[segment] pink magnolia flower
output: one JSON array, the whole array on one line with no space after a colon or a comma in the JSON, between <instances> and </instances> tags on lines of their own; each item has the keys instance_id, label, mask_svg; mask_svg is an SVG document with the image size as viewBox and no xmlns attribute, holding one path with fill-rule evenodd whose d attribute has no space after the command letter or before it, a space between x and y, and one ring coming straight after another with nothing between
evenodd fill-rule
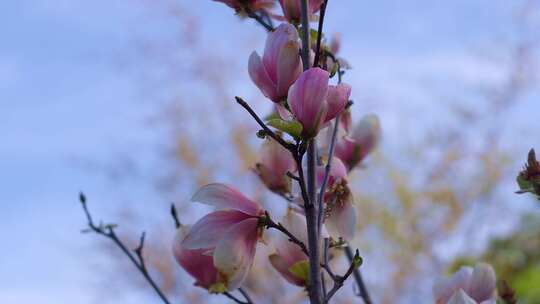
<instances>
[{"instance_id":1,"label":"pink magnolia flower","mask_svg":"<svg viewBox=\"0 0 540 304\"><path fill-rule=\"evenodd\" d=\"M351 90L350 86L344 84L340 84L336 86L328 86L329 78L329 73L321 68L311 68L301 74L291 87L288 94L288 103L291 111L295 119L301 123L303 127L302 135L307 138L315 136L323 124L335 118L344 108L348 101Z\"/></svg>"},{"instance_id":2,"label":"pink magnolia flower","mask_svg":"<svg viewBox=\"0 0 540 304\"><path fill-rule=\"evenodd\" d=\"M351 170L359 163L370 153L374 150L379 141L381 131L378 117L374 115L368 115L363 118L353 130L351 135L340 138L336 143L335 150L335 155L341 159L347 166L348 170Z\"/></svg>"},{"instance_id":3,"label":"pink magnolia flower","mask_svg":"<svg viewBox=\"0 0 540 304\"><path fill-rule=\"evenodd\" d=\"M434 285L433 290L435 300L437 304L496 304L496 277L493 268L488 264L481 263L476 265L474 269L470 267L463 267L449 278L441 279Z\"/></svg>"},{"instance_id":4,"label":"pink magnolia flower","mask_svg":"<svg viewBox=\"0 0 540 304\"><path fill-rule=\"evenodd\" d=\"M262 59L254 50L249 59L248 70L250 78L266 97L277 103L286 98L289 88L298 77L302 71L302 63L299 54L299 39L297 31L291 24L283 23L276 28L273 32L268 35L266 42L264 53Z\"/></svg>"},{"instance_id":5,"label":"pink magnolia flower","mask_svg":"<svg viewBox=\"0 0 540 304\"><path fill-rule=\"evenodd\" d=\"M277 238L274 243L277 252L269 256L270 264L290 283L299 286L306 286L307 281L306 277L301 276L298 271L294 271L294 267L299 267L299 268L307 266L308 258L302 251L298 245L293 243L281 235ZM304 217L289 209L287 214L284 218L282 223L288 231L295 235L300 240L307 244L306 229L306 222Z\"/></svg>"},{"instance_id":6,"label":"pink magnolia flower","mask_svg":"<svg viewBox=\"0 0 540 304\"><path fill-rule=\"evenodd\" d=\"M224 285L219 283L218 272L213 262L213 256L206 254L207 249L196 249L192 250L188 249L183 245L183 241L185 238L187 233L187 229L185 226L181 226L178 230L177 234L173 242L173 254L179 265L195 279L195 285L212 291L219 292L220 287Z\"/></svg>"},{"instance_id":7,"label":"pink magnolia flower","mask_svg":"<svg viewBox=\"0 0 540 304\"><path fill-rule=\"evenodd\" d=\"M238 288L245 278L253 262L257 242L260 236L259 218L263 213L261 206L257 203L247 198L237 190L224 184L215 183L204 186L193 196L192 201L202 202L222 209L208 214L195 223L181 243L182 248L189 250L202 250L203 254L212 256L213 265L217 270L218 275L217 282L220 286L220 291L231 290Z\"/></svg>"},{"instance_id":8,"label":"pink magnolia flower","mask_svg":"<svg viewBox=\"0 0 540 304\"><path fill-rule=\"evenodd\" d=\"M301 0L279 0L281 6L283 11L284 16L289 22L299 23L301 18ZM308 5L308 13L311 15L315 14L320 8L324 0L309 0Z\"/></svg>"},{"instance_id":9,"label":"pink magnolia flower","mask_svg":"<svg viewBox=\"0 0 540 304\"><path fill-rule=\"evenodd\" d=\"M291 178L287 176L287 172L294 172L296 168L295 162L290 152L280 145L275 140L268 138L263 145L260 154L260 160L256 165L256 171L263 182L271 191L283 194L290 193L291 189Z\"/></svg>"},{"instance_id":10,"label":"pink magnolia flower","mask_svg":"<svg viewBox=\"0 0 540 304\"><path fill-rule=\"evenodd\" d=\"M346 240L351 240L354 236L357 220L356 213L356 209L353 203L353 198L350 190L348 186L347 175L347 169L341 160L336 157L332 157L331 167L324 197L325 209L325 224L330 235L336 238L341 237ZM322 166L317 169L318 183L322 184L325 173L325 167Z\"/></svg>"},{"instance_id":11,"label":"pink magnolia flower","mask_svg":"<svg viewBox=\"0 0 540 304\"><path fill-rule=\"evenodd\" d=\"M242 10L244 5L248 5L251 10L255 11L263 9L267 9L272 7L274 3L274 0L250 0L246 1L240 0L212 0L214 1L223 3L237 11L241 11Z\"/></svg>"}]
</instances>

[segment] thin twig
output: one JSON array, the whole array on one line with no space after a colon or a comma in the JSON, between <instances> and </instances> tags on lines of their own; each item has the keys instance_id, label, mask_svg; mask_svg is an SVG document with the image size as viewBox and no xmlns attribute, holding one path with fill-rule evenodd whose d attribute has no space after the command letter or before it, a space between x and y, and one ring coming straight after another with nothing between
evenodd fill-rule
<instances>
[{"instance_id":1,"label":"thin twig","mask_svg":"<svg viewBox=\"0 0 540 304\"><path fill-rule=\"evenodd\" d=\"M179 220L177 210L173 202L171 205L171 209L170 211L173 218L175 224L175 228L177 228L177 229L181 226L181 222Z\"/></svg>"},{"instance_id":2,"label":"thin twig","mask_svg":"<svg viewBox=\"0 0 540 304\"><path fill-rule=\"evenodd\" d=\"M144 245L145 233L141 235L139 246L134 249L135 256L118 237L113 229L117 226L113 224L102 225L104 224L95 225L86 203L86 196L81 192L79 196L80 201L88 222L89 231L92 231L113 241L137 268L161 299L163 303L170 304L170 302L149 274L142 254Z\"/></svg>"},{"instance_id":3,"label":"thin twig","mask_svg":"<svg viewBox=\"0 0 540 304\"><path fill-rule=\"evenodd\" d=\"M239 292L243 295L247 302L248 303L254 303L248 293L242 288L238 288Z\"/></svg>"},{"instance_id":4,"label":"thin twig","mask_svg":"<svg viewBox=\"0 0 540 304\"><path fill-rule=\"evenodd\" d=\"M251 10L251 8L247 5L246 4L243 8L244 10L248 16L256 21L265 28L265 29L270 32L275 30L274 29L272 25L264 21L264 19L259 15Z\"/></svg>"},{"instance_id":5,"label":"thin twig","mask_svg":"<svg viewBox=\"0 0 540 304\"><path fill-rule=\"evenodd\" d=\"M325 167L325 171L323 181L320 190L318 198L318 207L319 207L317 220L319 232L322 226L324 211L324 196L326 189L327 184L329 179L334 151L334 149L337 137L337 132L339 127L339 123L341 114L339 113L335 119L334 127L332 135L328 154L328 158L327 163Z\"/></svg>"},{"instance_id":6,"label":"thin twig","mask_svg":"<svg viewBox=\"0 0 540 304\"><path fill-rule=\"evenodd\" d=\"M360 266L361 263L358 263L357 260L360 259L359 252L360 251L356 250L355 256L354 256L346 273L342 276L336 276L334 280L334 284L333 288L329 291L325 299L324 303L327 303L343 285L344 283L350 276L354 271L356 269Z\"/></svg>"},{"instance_id":7,"label":"thin twig","mask_svg":"<svg viewBox=\"0 0 540 304\"><path fill-rule=\"evenodd\" d=\"M328 0L325 0L322 4L320 9L320 13L318 27L317 39L315 56L314 61L314 66L317 67L319 66L320 50L322 37L323 35L323 26L326 9Z\"/></svg>"},{"instance_id":8,"label":"thin twig","mask_svg":"<svg viewBox=\"0 0 540 304\"><path fill-rule=\"evenodd\" d=\"M365 304L372 304L372 302L367 289L365 285L359 268L356 268L353 272L353 276L355 280L360 292L360 296L363 300ZM354 258L352 250L349 246L346 246L345 250L348 260L352 263L353 258Z\"/></svg>"},{"instance_id":9,"label":"thin twig","mask_svg":"<svg viewBox=\"0 0 540 304\"><path fill-rule=\"evenodd\" d=\"M235 98L238 104L240 104L256 121L261 127L264 131L266 135L270 136L272 138L281 145L288 150L293 153L295 151L295 147L293 144L289 143L284 140L269 128L255 112L249 105L248 103L241 98L237 96Z\"/></svg>"},{"instance_id":10,"label":"thin twig","mask_svg":"<svg viewBox=\"0 0 540 304\"><path fill-rule=\"evenodd\" d=\"M267 229L272 228L277 230L281 232L287 236L291 242L297 244L306 255L309 256L308 250L305 244L285 228L281 223L277 223L272 220L268 212L266 210L265 213L265 222Z\"/></svg>"},{"instance_id":11,"label":"thin twig","mask_svg":"<svg viewBox=\"0 0 540 304\"><path fill-rule=\"evenodd\" d=\"M233 295L229 292L224 292L223 295L224 295L235 302L235 303L242 304L249 304L249 302L245 302L239 299Z\"/></svg>"}]
</instances>

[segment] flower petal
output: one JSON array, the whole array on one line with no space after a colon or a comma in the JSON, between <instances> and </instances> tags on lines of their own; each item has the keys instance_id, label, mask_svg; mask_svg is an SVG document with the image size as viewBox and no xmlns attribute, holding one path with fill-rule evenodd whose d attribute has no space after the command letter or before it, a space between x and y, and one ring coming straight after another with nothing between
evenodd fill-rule
<instances>
[{"instance_id":1,"label":"flower petal","mask_svg":"<svg viewBox=\"0 0 540 304\"><path fill-rule=\"evenodd\" d=\"M269 256L269 260L272 266L290 283L299 286L304 286L305 284L304 280L297 277L292 273L289 270L292 265L285 260L283 256L277 254L273 254Z\"/></svg>"},{"instance_id":2,"label":"flower petal","mask_svg":"<svg viewBox=\"0 0 540 304\"><path fill-rule=\"evenodd\" d=\"M462 267L450 277L437 280L433 287L433 293L437 304L438 303L445 303L452 297L453 293L460 289L466 289L469 285L472 275L473 269L470 267Z\"/></svg>"},{"instance_id":3,"label":"flower petal","mask_svg":"<svg viewBox=\"0 0 540 304\"><path fill-rule=\"evenodd\" d=\"M471 298L461 289L460 289L456 292L455 292L448 302L445 304L477 304L477 302Z\"/></svg>"},{"instance_id":4,"label":"flower petal","mask_svg":"<svg viewBox=\"0 0 540 304\"><path fill-rule=\"evenodd\" d=\"M197 280L196 281L195 285L207 288L217 282L217 270L214 266L212 257L205 254L206 249L189 250L183 246L182 242L184 238L183 228L180 228L173 243L173 254L176 260L184 270Z\"/></svg>"},{"instance_id":5,"label":"flower petal","mask_svg":"<svg viewBox=\"0 0 540 304\"><path fill-rule=\"evenodd\" d=\"M356 228L357 220L356 209L352 202L352 194L349 199L343 202L336 202L330 215L326 222L326 225L329 231L330 235L337 237L341 237L346 240L351 240L354 236Z\"/></svg>"},{"instance_id":6,"label":"flower petal","mask_svg":"<svg viewBox=\"0 0 540 304\"><path fill-rule=\"evenodd\" d=\"M259 215L261 208L259 204L249 199L237 190L227 185L219 183L213 183L201 187L190 200L214 206L220 209L233 209L255 216Z\"/></svg>"},{"instance_id":7,"label":"flower petal","mask_svg":"<svg viewBox=\"0 0 540 304\"><path fill-rule=\"evenodd\" d=\"M259 55L255 51L249 56L248 71L249 75L251 79L254 83L261 91L265 96L275 102L279 101L279 96L277 95L275 82L272 81L266 70Z\"/></svg>"},{"instance_id":8,"label":"flower petal","mask_svg":"<svg viewBox=\"0 0 540 304\"><path fill-rule=\"evenodd\" d=\"M351 87L346 84L340 84L336 86L329 86L328 91L327 104L328 102L328 111L326 115L325 122L329 121L335 118L345 107L349 99L351 92Z\"/></svg>"},{"instance_id":9,"label":"flower petal","mask_svg":"<svg viewBox=\"0 0 540 304\"><path fill-rule=\"evenodd\" d=\"M231 227L244 220L253 217L242 212L234 210L228 210L226 211L218 211L210 213L202 218L194 224L186 236L183 241L183 246L189 249L210 248L214 248Z\"/></svg>"},{"instance_id":10,"label":"flower petal","mask_svg":"<svg viewBox=\"0 0 540 304\"><path fill-rule=\"evenodd\" d=\"M496 288L496 277L494 269L490 265L483 263L479 263L481 264L476 265L473 271L469 287L466 291L472 298L479 302L492 299L495 294Z\"/></svg>"},{"instance_id":11,"label":"flower petal","mask_svg":"<svg viewBox=\"0 0 540 304\"><path fill-rule=\"evenodd\" d=\"M319 68L311 68L302 73L289 90L288 97L288 101L290 108L296 119L302 123L305 132L309 135L315 135L326 114L327 108L326 100L328 93L328 89L329 73Z\"/></svg>"},{"instance_id":12,"label":"flower petal","mask_svg":"<svg viewBox=\"0 0 540 304\"><path fill-rule=\"evenodd\" d=\"M252 218L243 221L237 224L231 229L226 234L220 241L216 247L213 256L214 264L217 268L221 279L229 291L239 287L247 275L254 259L258 237L258 233L257 229L258 219Z\"/></svg>"}]
</instances>

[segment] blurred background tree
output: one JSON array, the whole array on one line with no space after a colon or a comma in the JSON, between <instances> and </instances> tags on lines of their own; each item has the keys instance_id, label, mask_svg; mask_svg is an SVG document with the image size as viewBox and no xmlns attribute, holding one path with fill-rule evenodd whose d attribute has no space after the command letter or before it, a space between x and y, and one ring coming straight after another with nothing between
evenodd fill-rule
<instances>
[{"instance_id":1,"label":"blurred background tree","mask_svg":"<svg viewBox=\"0 0 540 304\"><path fill-rule=\"evenodd\" d=\"M444 273L457 255L473 256L493 263L499 276L507 280L526 303L538 302L538 292L531 284L539 280L538 245L530 241L538 238L538 224L524 223L515 229L523 209L508 202L510 186L521 147L513 147L507 137L523 136L525 142L534 137L530 129L538 125L529 115L518 124L508 121L508 114L538 94L537 69L539 26L538 1L520 1L519 5L511 6L515 13L511 29L502 37L486 28L485 35L492 35L492 43L466 50L472 67L461 67L469 77L445 75L446 70L435 62L424 61L412 62L434 67L416 80L430 98L428 103L407 103L418 98L417 92L397 89L399 101L371 89L376 79L362 78L363 62L355 62L344 49L341 53L356 68L345 74L345 81L355 84L353 114L353 121L371 110L382 114L383 143L378 153L364 164L365 169L355 172L352 182L359 211L359 235L354 242L362 251L365 263L361 268L377 303L411 303L423 296L429 296L433 279L440 273ZM204 291L191 286L191 279L176 266L170 254L170 241L174 232L172 221L168 217L167 208L170 201L175 201L182 221L189 223L201 213L201 206L186 203L194 189L212 180L232 182L276 212L283 212L285 206L278 197L265 191L251 170L254 165L258 140L254 135L256 127L233 101L234 94L244 96L261 113L270 112L270 105L247 83L247 53L262 46L261 33L251 21L243 21L243 33L225 32L218 37L209 36L211 16L192 11L187 4L159 0L148 5L149 13L160 15L174 32L163 37L140 36L134 56L123 63L123 67L140 76L142 94L150 101L159 105L159 110L149 116L149 125L161 135L153 164L144 164L129 158L107 166L115 184L136 177L153 186L161 201L149 215L148 208L128 203L118 211L129 224L124 236L136 244L141 221L154 236L148 239L147 258L167 293L192 304L209 298ZM266 247L267 254L261 253L247 284L250 290L268 303L298 303L303 292L286 284L277 287L264 282L276 276L266 263L266 256L273 250ZM108 274L132 287L146 291L137 275L125 276L132 266L119 260L120 269L109 269ZM336 299L336 303L353 303L351 287ZM232 47L208 47L226 45L234 37L251 37ZM115 249L105 245L105 252L121 260ZM509 214L506 222L494 228L503 214ZM235 18L228 10L216 8L216 12ZM328 11L344 14L332 2ZM487 247L488 240L495 235L501 236ZM479 66L488 71L475 71ZM344 47L351 41L344 39Z\"/></svg>"}]
</instances>

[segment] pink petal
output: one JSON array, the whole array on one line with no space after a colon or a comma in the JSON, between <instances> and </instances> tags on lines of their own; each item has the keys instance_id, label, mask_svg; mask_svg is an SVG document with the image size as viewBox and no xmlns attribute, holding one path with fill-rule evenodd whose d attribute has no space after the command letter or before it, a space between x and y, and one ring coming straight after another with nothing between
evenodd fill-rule
<instances>
[{"instance_id":1,"label":"pink petal","mask_svg":"<svg viewBox=\"0 0 540 304\"><path fill-rule=\"evenodd\" d=\"M352 195L349 200L341 203L336 202L335 206L331 213L330 217L326 221L326 225L331 235L335 237L341 237L346 240L351 240L354 236L355 231L357 222L356 209L352 202Z\"/></svg>"},{"instance_id":2,"label":"pink petal","mask_svg":"<svg viewBox=\"0 0 540 304\"><path fill-rule=\"evenodd\" d=\"M341 179L347 179L347 170L345 166L341 160L337 157L333 157L330 169L329 177L328 181L328 185L332 185L336 180ZM326 166L318 166L317 169L317 179L318 185L322 186L322 185L326 171Z\"/></svg>"},{"instance_id":3,"label":"pink petal","mask_svg":"<svg viewBox=\"0 0 540 304\"><path fill-rule=\"evenodd\" d=\"M290 87L298 77L301 74L303 65L300 59L299 52L299 46L296 40L294 40L286 43L280 51L277 66L277 91L280 96L286 97L288 93ZM296 34L296 30L293 27L293 29Z\"/></svg>"},{"instance_id":4,"label":"pink petal","mask_svg":"<svg viewBox=\"0 0 540 304\"><path fill-rule=\"evenodd\" d=\"M479 302L492 299L495 293L496 287L496 277L495 272L491 266L482 262L481 264L476 265L473 271L469 286L466 290L469 295L474 299Z\"/></svg>"},{"instance_id":5,"label":"pink petal","mask_svg":"<svg viewBox=\"0 0 540 304\"><path fill-rule=\"evenodd\" d=\"M278 103L275 103L275 106L278 113L281 119L288 121L292 121L294 118L291 112L285 108L285 107Z\"/></svg>"},{"instance_id":6,"label":"pink petal","mask_svg":"<svg viewBox=\"0 0 540 304\"><path fill-rule=\"evenodd\" d=\"M359 123L353 131L352 137L356 144L360 147L361 151L361 155L359 155L360 161L372 151L376 146L380 138L381 132L380 123L378 117L375 115L371 114L363 117Z\"/></svg>"},{"instance_id":7,"label":"pink petal","mask_svg":"<svg viewBox=\"0 0 540 304\"><path fill-rule=\"evenodd\" d=\"M455 292L448 302L445 304L477 304L477 302L471 298L461 289L460 289L456 292Z\"/></svg>"},{"instance_id":8,"label":"pink petal","mask_svg":"<svg viewBox=\"0 0 540 304\"><path fill-rule=\"evenodd\" d=\"M252 216L242 212L234 210L230 210L226 211L219 211L213 212L205 216L193 225L183 242L183 246L189 249L210 248L214 248L231 227L242 221L252 217Z\"/></svg>"},{"instance_id":9,"label":"pink petal","mask_svg":"<svg viewBox=\"0 0 540 304\"><path fill-rule=\"evenodd\" d=\"M288 270L295 264L291 264L286 261L283 257L277 254L273 254L269 256L269 260L272 266L290 283L299 286L304 286L305 284L304 280L297 277L292 273Z\"/></svg>"},{"instance_id":10,"label":"pink petal","mask_svg":"<svg viewBox=\"0 0 540 304\"><path fill-rule=\"evenodd\" d=\"M290 89L288 96L288 102L291 110L294 115L302 124L305 132L309 133L309 135L315 135L324 117L327 110L327 105L326 100L328 93L328 89L329 73L319 68L312 68L302 73Z\"/></svg>"},{"instance_id":11,"label":"pink petal","mask_svg":"<svg viewBox=\"0 0 540 304\"><path fill-rule=\"evenodd\" d=\"M347 103L349 99L351 92L351 87L346 84L340 84L336 86L329 86L328 91L327 104L328 102L328 111L326 115L325 121L329 121L333 119L343 110Z\"/></svg>"},{"instance_id":12,"label":"pink petal","mask_svg":"<svg viewBox=\"0 0 540 304\"><path fill-rule=\"evenodd\" d=\"M207 288L217 282L217 270L214 266L212 257L205 254L206 249L189 250L182 245L183 236L182 227L178 232L173 243L173 254L176 260L185 271L195 278L196 282L195 284L204 288Z\"/></svg>"},{"instance_id":13,"label":"pink petal","mask_svg":"<svg viewBox=\"0 0 540 304\"><path fill-rule=\"evenodd\" d=\"M279 97L276 91L276 82L272 81L265 68L259 55L255 51L249 56L248 71L249 75L251 79L254 83L261 91L265 96L275 102L279 101Z\"/></svg>"},{"instance_id":14,"label":"pink petal","mask_svg":"<svg viewBox=\"0 0 540 304\"><path fill-rule=\"evenodd\" d=\"M227 185L219 183L213 183L202 187L195 193L191 200L214 206L220 209L234 209L257 217L261 211L260 205L244 196L241 192Z\"/></svg>"},{"instance_id":15,"label":"pink petal","mask_svg":"<svg viewBox=\"0 0 540 304\"><path fill-rule=\"evenodd\" d=\"M433 287L433 293L437 303L445 303L449 300L453 293L460 289L466 289L469 285L472 275L473 269L470 267L462 267L450 277L437 280Z\"/></svg>"},{"instance_id":16,"label":"pink petal","mask_svg":"<svg viewBox=\"0 0 540 304\"><path fill-rule=\"evenodd\" d=\"M231 229L227 233L218 244L215 249L213 257L214 263L220 273L220 278L226 286L228 290L233 290L239 287L247 275L254 259L258 237L258 233L257 229L258 219L252 218L243 221L237 224Z\"/></svg>"},{"instance_id":17,"label":"pink petal","mask_svg":"<svg viewBox=\"0 0 540 304\"><path fill-rule=\"evenodd\" d=\"M310 13L313 14L317 12L320 8L324 0L309 0L309 2L308 4Z\"/></svg>"}]
</instances>

